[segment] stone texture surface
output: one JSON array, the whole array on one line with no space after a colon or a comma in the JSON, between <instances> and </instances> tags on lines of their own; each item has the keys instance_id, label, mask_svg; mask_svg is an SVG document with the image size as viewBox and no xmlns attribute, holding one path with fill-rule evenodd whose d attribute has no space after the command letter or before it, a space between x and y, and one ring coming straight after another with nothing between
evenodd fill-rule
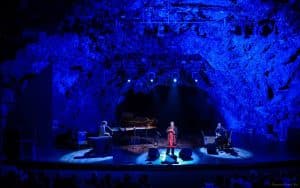
<instances>
[{"instance_id":1,"label":"stone texture surface","mask_svg":"<svg viewBox=\"0 0 300 188\"><path fill-rule=\"evenodd\" d=\"M193 85L207 92L216 104L216 108L223 114L228 126L236 129L254 127L262 130L272 124L282 139L286 137L286 127L300 125L300 28L299 3L292 1L281 2L271 1L224 0L220 1L193 1L151 0L119 1L115 0L101 1L90 0L76 3L70 12L57 27L54 32L40 31L38 41L28 44L17 52L16 58L1 63L2 104L9 106L1 109L12 110L11 102L14 95L22 95L22 90L34 75L38 75L42 70L51 65L53 70L53 118L68 125L80 127L84 121L85 126L94 124L99 119L114 120L116 106L124 99L124 95L131 87L137 92L148 92L158 85L169 85L174 74L180 77L180 85ZM200 80L196 85L193 81L194 77ZM155 83L148 82L154 75ZM127 83L127 79L132 79L131 83Z\"/></svg>"}]
</instances>

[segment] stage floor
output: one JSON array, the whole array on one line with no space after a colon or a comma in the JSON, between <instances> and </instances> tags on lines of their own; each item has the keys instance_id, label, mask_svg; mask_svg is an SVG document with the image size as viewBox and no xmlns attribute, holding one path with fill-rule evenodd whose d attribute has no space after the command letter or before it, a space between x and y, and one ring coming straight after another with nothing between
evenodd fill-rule
<instances>
[{"instance_id":1,"label":"stage floor","mask_svg":"<svg viewBox=\"0 0 300 188\"><path fill-rule=\"evenodd\" d=\"M179 147L175 149L175 155L178 158L174 161L171 156L166 155L166 149L161 143L156 147L159 152L159 157L155 160L148 160L148 148L154 148L154 146L150 144L119 146L113 146L112 153L111 155L99 157L82 157L92 149L90 148L86 148L74 150L54 150L50 152L48 150L47 155L41 155L33 161L44 162L53 162L73 164L81 164L92 165L96 164L105 165L118 165L116 166L138 165L142 166L147 165L157 166L170 165L170 164L178 166L220 165L222 164L226 165L237 164L253 164L292 161L296 161L300 160L300 156L299 152L291 152L285 142L274 142L270 143L262 142L258 138L255 143L250 144L246 142L239 142L239 144L235 144L233 148L234 153L218 152L218 154L208 154L205 147L193 147L183 142ZM178 156L182 148L192 148L191 160L183 160Z\"/></svg>"}]
</instances>

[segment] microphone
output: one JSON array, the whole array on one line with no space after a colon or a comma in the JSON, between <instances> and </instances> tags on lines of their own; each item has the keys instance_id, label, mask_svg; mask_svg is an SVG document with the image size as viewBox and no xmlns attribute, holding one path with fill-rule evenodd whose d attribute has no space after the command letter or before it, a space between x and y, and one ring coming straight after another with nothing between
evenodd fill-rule
<instances>
[{"instance_id":1,"label":"microphone","mask_svg":"<svg viewBox=\"0 0 300 188\"><path fill-rule=\"evenodd\" d=\"M161 135L159 131L156 131L156 133L160 138Z\"/></svg>"}]
</instances>

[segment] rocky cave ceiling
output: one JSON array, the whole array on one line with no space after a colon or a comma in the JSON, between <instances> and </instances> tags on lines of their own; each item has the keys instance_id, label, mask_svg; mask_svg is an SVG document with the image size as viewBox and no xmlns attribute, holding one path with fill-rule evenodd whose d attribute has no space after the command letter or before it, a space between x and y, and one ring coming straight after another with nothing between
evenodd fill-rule
<instances>
[{"instance_id":1,"label":"rocky cave ceiling","mask_svg":"<svg viewBox=\"0 0 300 188\"><path fill-rule=\"evenodd\" d=\"M15 57L1 62L2 105L12 102L16 95L22 95L22 91L30 81L46 68L51 66L53 70L53 96L55 100L64 101L53 109L55 119L73 124L84 121L93 122L100 117L113 120L116 105L121 102L125 93L131 88L138 92L146 92L158 85L170 84L170 78L175 74L180 77L180 84L194 86L206 91L215 102L220 112L224 117L228 126L235 128L246 127L264 127L271 124L284 137L286 126L299 125L300 115L299 81L300 59L300 7L298 1L244 0L193 1L157 0L143 0L128 1L116 0L102 1L90 0L73 3L55 25L44 20L45 24L32 24L22 26L21 39L28 42L17 50ZM28 20L37 19L38 15L28 16L32 1L28 0L18 7ZM155 83L149 83L149 77L154 77ZM193 82L194 78L200 79L198 83ZM51 11L58 9L59 3ZM132 79L131 83L127 84L127 79Z\"/></svg>"}]
</instances>

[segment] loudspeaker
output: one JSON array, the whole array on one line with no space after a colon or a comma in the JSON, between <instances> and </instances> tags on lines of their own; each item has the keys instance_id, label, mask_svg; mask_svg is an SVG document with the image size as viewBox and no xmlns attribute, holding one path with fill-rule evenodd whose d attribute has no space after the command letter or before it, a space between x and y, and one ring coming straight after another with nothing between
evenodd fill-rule
<instances>
[{"instance_id":1,"label":"loudspeaker","mask_svg":"<svg viewBox=\"0 0 300 188\"><path fill-rule=\"evenodd\" d=\"M300 149L299 151L300 145L299 139L300 137L300 128L298 127L290 127L288 128L287 137L287 147L290 152L293 152L300 153Z\"/></svg>"},{"instance_id":2,"label":"loudspeaker","mask_svg":"<svg viewBox=\"0 0 300 188\"><path fill-rule=\"evenodd\" d=\"M215 155L218 154L216 149L216 145L214 144L207 144L206 148L207 146L207 154L211 154Z\"/></svg>"},{"instance_id":3,"label":"loudspeaker","mask_svg":"<svg viewBox=\"0 0 300 188\"><path fill-rule=\"evenodd\" d=\"M182 160L186 161L189 160L193 160L192 157L192 149L188 148L184 148L179 152L179 156Z\"/></svg>"},{"instance_id":4,"label":"loudspeaker","mask_svg":"<svg viewBox=\"0 0 300 188\"><path fill-rule=\"evenodd\" d=\"M153 161L159 158L160 154L157 148L149 148L148 153L147 161Z\"/></svg>"},{"instance_id":5,"label":"loudspeaker","mask_svg":"<svg viewBox=\"0 0 300 188\"><path fill-rule=\"evenodd\" d=\"M4 135L3 142L3 150L7 160L20 160L20 135L19 131L18 131L14 129L6 128L3 137Z\"/></svg>"},{"instance_id":6,"label":"loudspeaker","mask_svg":"<svg viewBox=\"0 0 300 188\"><path fill-rule=\"evenodd\" d=\"M36 147L34 143L33 142L33 141L24 140L23 142L21 139L20 144L20 159L26 161L31 160L35 160L36 158Z\"/></svg>"}]
</instances>

